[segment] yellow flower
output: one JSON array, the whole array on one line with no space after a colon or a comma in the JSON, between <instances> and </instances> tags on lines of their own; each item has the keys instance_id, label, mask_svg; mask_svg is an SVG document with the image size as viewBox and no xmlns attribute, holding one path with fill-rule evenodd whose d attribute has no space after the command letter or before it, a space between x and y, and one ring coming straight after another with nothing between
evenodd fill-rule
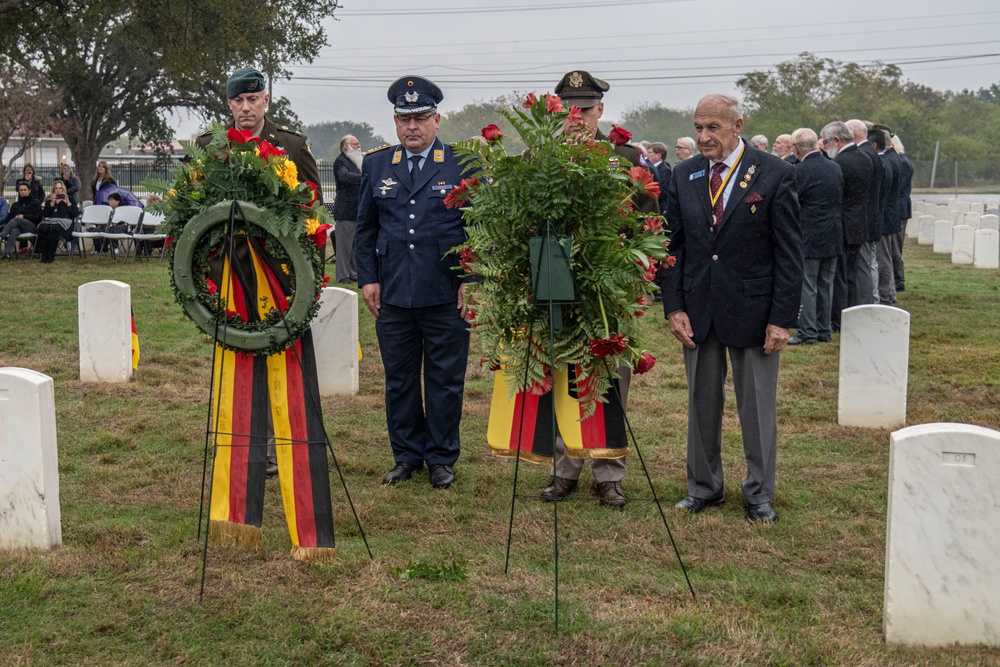
<instances>
[{"instance_id":1,"label":"yellow flower","mask_svg":"<svg viewBox=\"0 0 1000 667\"><path fill-rule=\"evenodd\" d=\"M297 177L297 168L294 162L286 159L278 159L272 158L270 163L276 174L288 188L294 190L299 186L299 181Z\"/></svg>"},{"instance_id":2,"label":"yellow flower","mask_svg":"<svg viewBox=\"0 0 1000 667\"><path fill-rule=\"evenodd\" d=\"M288 265L283 263L280 266L281 269L285 274L290 275L290 271Z\"/></svg>"},{"instance_id":3,"label":"yellow flower","mask_svg":"<svg viewBox=\"0 0 1000 667\"><path fill-rule=\"evenodd\" d=\"M306 220L305 233L306 235L310 236L315 233L319 225L319 221L318 217L311 217Z\"/></svg>"},{"instance_id":4,"label":"yellow flower","mask_svg":"<svg viewBox=\"0 0 1000 667\"><path fill-rule=\"evenodd\" d=\"M170 189L167 194L168 197L176 197L178 193L176 189Z\"/></svg>"}]
</instances>

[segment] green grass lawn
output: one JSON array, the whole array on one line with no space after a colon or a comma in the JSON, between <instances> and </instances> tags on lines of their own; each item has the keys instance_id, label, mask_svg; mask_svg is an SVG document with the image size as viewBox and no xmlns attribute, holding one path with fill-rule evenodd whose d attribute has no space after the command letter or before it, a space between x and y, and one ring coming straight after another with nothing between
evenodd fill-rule
<instances>
[{"instance_id":1,"label":"green grass lawn","mask_svg":"<svg viewBox=\"0 0 1000 667\"><path fill-rule=\"evenodd\" d=\"M559 503L560 632L553 632L552 506L525 497L516 505L510 573L503 572L514 463L490 455L485 438L492 381L474 349L469 366L458 480L447 492L431 489L425 473L394 489L379 484L391 464L382 399L382 372L371 316L361 313L361 394L323 399L326 426L375 557L369 560L336 477L333 492L339 560L330 566L293 562L276 479L268 480L263 545L257 552L209 548L205 600L199 604L203 543L196 539L212 346L173 302L165 263L123 265L59 258L50 266L23 260L0 265L4 310L0 341L0 366L25 366L55 378L63 546L48 553L0 553L0 665L872 665L1000 665L1000 650L969 647L927 649L887 646L881 638L889 431L837 426L838 341L783 351L779 400L778 525L746 525L738 492L744 464L732 392L725 420L726 505L694 517L669 508L685 494L686 387L680 347L653 310L644 320L658 365L634 382L630 396L631 421L698 597L692 601L654 504L637 457L630 457L626 491L633 499L624 513L602 510L590 493L586 471L578 501ZM1000 273L956 266L910 239L906 248L907 288L897 305L912 313L907 424L954 420L1000 430ZM129 282L143 352L140 369L128 385L83 384L78 379L77 286L100 278ZM464 561L467 580L399 576L410 562L431 571ZM530 495L546 484L549 468L522 463L518 491Z\"/></svg>"}]
</instances>

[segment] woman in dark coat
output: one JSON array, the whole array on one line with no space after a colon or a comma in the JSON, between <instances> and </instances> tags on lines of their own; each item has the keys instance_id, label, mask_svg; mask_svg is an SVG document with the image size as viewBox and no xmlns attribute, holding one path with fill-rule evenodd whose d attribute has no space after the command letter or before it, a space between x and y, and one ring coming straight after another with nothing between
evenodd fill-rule
<instances>
[{"instance_id":1,"label":"woman in dark coat","mask_svg":"<svg viewBox=\"0 0 1000 667\"><path fill-rule=\"evenodd\" d=\"M78 214L77 204L70 199L63 181L59 180L54 183L52 192L46 198L42 208L43 220L37 227L38 238L36 248L41 257L42 263L52 263L58 246L60 236L72 238L71 234L73 223Z\"/></svg>"},{"instance_id":2,"label":"woman in dark coat","mask_svg":"<svg viewBox=\"0 0 1000 667\"><path fill-rule=\"evenodd\" d=\"M0 232L0 240L6 240L6 246L3 258L8 261L12 258L19 235L27 233L35 233L37 224L42 220L42 203L31 195L31 182L22 179L17 181L18 200L10 206L8 215Z\"/></svg>"}]
</instances>

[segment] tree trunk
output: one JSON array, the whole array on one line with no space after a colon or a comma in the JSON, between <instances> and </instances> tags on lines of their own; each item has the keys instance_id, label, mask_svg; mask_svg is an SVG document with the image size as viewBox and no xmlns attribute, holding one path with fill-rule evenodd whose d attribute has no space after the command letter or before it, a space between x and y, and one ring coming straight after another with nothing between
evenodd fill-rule
<instances>
[{"instance_id":1,"label":"tree trunk","mask_svg":"<svg viewBox=\"0 0 1000 667\"><path fill-rule=\"evenodd\" d=\"M64 136L72 152L75 165L74 170L81 182L80 201L94 199L94 193L92 189L96 171L96 166L101 148L99 143L82 140L76 137L71 138Z\"/></svg>"}]
</instances>

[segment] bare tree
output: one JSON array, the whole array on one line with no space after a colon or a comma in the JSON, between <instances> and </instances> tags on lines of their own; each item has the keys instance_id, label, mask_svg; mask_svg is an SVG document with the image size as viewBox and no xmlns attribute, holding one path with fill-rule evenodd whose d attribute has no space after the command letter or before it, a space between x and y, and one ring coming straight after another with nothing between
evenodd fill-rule
<instances>
[{"instance_id":1,"label":"bare tree","mask_svg":"<svg viewBox=\"0 0 1000 667\"><path fill-rule=\"evenodd\" d=\"M45 133L53 129L53 115L60 101L60 96L41 83L40 77L10 63L0 61L0 156L9 144L17 148L5 164L0 164L0 195L12 171L14 162L23 156L38 140Z\"/></svg>"}]
</instances>

